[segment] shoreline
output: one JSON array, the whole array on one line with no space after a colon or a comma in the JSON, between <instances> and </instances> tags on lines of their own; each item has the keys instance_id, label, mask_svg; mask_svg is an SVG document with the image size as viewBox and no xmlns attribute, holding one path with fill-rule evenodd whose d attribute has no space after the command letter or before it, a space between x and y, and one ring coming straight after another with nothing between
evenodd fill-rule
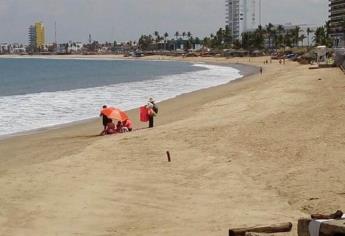
<instances>
[{"instance_id":1,"label":"shoreline","mask_svg":"<svg viewBox=\"0 0 345 236\"><path fill-rule=\"evenodd\" d=\"M49 132L53 130L62 129L73 128L74 125L89 125L99 120L100 119L95 117L93 118L89 118L76 121L69 122L67 123L54 125L35 129L8 134L0 135L0 142L5 140L22 136L27 136L34 135L38 133L44 133ZM205 64L213 65L226 66L239 70L242 77L229 82L228 83L210 87L199 90L196 90L191 92L180 94L172 98L167 99L160 102L159 103L172 99L174 99L182 95L212 88L232 83L236 81L244 79L249 76L259 72L258 68L254 66L242 64L227 64L227 65L219 63L204 63ZM175 58L174 60L164 60L167 61L173 61L189 63L193 64L196 63L202 63L204 62L191 62L180 60ZM138 107L124 111L132 114L140 108ZM79 59L77 58L48 58L51 59ZM161 61L159 60L144 59L140 61ZM37 57L34 59L49 59L42 57ZM118 60L115 58L107 58L110 60ZM94 58L86 58L92 60ZM1 55L0 58L1 60ZM30 58L32 57L27 57ZM104 59L99 59L102 60ZM127 59L122 59L125 60ZM132 59L135 60L137 59Z\"/></svg>"}]
</instances>

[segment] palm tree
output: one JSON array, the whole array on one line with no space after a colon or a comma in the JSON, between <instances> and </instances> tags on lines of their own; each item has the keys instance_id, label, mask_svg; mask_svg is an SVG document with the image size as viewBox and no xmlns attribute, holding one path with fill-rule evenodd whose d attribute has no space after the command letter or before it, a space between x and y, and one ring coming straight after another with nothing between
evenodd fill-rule
<instances>
[{"instance_id":1,"label":"palm tree","mask_svg":"<svg viewBox=\"0 0 345 236\"><path fill-rule=\"evenodd\" d=\"M224 42L226 45L226 47L230 47L231 46L232 38L232 37L229 25L228 24L225 28L224 37Z\"/></svg>"},{"instance_id":2,"label":"palm tree","mask_svg":"<svg viewBox=\"0 0 345 236\"><path fill-rule=\"evenodd\" d=\"M197 44L201 44L201 41L199 37L196 37L194 41L196 45Z\"/></svg>"},{"instance_id":3,"label":"palm tree","mask_svg":"<svg viewBox=\"0 0 345 236\"><path fill-rule=\"evenodd\" d=\"M311 33L315 32L310 28L308 26L307 31L307 35L308 43L308 47L310 47L310 33Z\"/></svg>"},{"instance_id":4,"label":"palm tree","mask_svg":"<svg viewBox=\"0 0 345 236\"><path fill-rule=\"evenodd\" d=\"M177 49L178 38L180 35L179 31L176 31L174 36L176 37L175 43L174 46L176 52Z\"/></svg>"},{"instance_id":5,"label":"palm tree","mask_svg":"<svg viewBox=\"0 0 345 236\"><path fill-rule=\"evenodd\" d=\"M158 50L158 46L160 41L160 35L158 31L156 31L155 30L154 35L156 38L155 40L156 44L156 50Z\"/></svg>"},{"instance_id":6,"label":"palm tree","mask_svg":"<svg viewBox=\"0 0 345 236\"><path fill-rule=\"evenodd\" d=\"M154 34L155 37L158 38L160 36L158 31L155 31Z\"/></svg>"},{"instance_id":7,"label":"palm tree","mask_svg":"<svg viewBox=\"0 0 345 236\"><path fill-rule=\"evenodd\" d=\"M255 48L260 49L264 48L264 37L265 31L261 25L260 24L255 32L254 45Z\"/></svg>"},{"instance_id":8,"label":"palm tree","mask_svg":"<svg viewBox=\"0 0 345 236\"><path fill-rule=\"evenodd\" d=\"M314 41L316 45L323 45L325 40L325 33L326 35L324 27L319 27L315 30Z\"/></svg>"},{"instance_id":9,"label":"palm tree","mask_svg":"<svg viewBox=\"0 0 345 236\"><path fill-rule=\"evenodd\" d=\"M186 32L184 32L182 33L183 39L184 39L186 35Z\"/></svg>"},{"instance_id":10,"label":"palm tree","mask_svg":"<svg viewBox=\"0 0 345 236\"><path fill-rule=\"evenodd\" d=\"M272 42L273 40L272 44L272 47L274 45L274 48L277 49L277 40L278 42L277 30L276 29L272 29L271 34L272 32ZM274 42L274 44L273 43Z\"/></svg>"},{"instance_id":11,"label":"palm tree","mask_svg":"<svg viewBox=\"0 0 345 236\"><path fill-rule=\"evenodd\" d=\"M283 39L284 43L284 49L286 46L291 47L292 47L293 41L294 36L288 31L284 36L284 41Z\"/></svg>"},{"instance_id":12,"label":"palm tree","mask_svg":"<svg viewBox=\"0 0 345 236\"><path fill-rule=\"evenodd\" d=\"M167 37L170 35L166 32L165 31L164 37L164 41L165 45L164 48L166 51Z\"/></svg>"},{"instance_id":13,"label":"palm tree","mask_svg":"<svg viewBox=\"0 0 345 236\"><path fill-rule=\"evenodd\" d=\"M307 37L303 34L301 36L300 34L298 41L302 43L302 48L304 45L304 41Z\"/></svg>"},{"instance_id":14,"label":"palm tree","mask_svg":"<svg viewBox=\"0 0 345 236\"><path fill-rule=\"evenodd\" d=\"M274 24L270 23L266 26L266 31L268 35L269 44L268 46L270 50L271 47L271 43L272 35L273 31L272 31L274 26L272 25Z\"/></svg>"},{"instance_id":15,"label":"palm tree","mask_svg":"<svg viewBox=\"0 0 345 236\"><path fill-rule=\"evenodd\" d=\"M202 42L203 46L203 49L205 47L209 47L209 45L210 39L207 37L205 37Z\"/></svg>"},{"instance_id":16,"label":"palm tree","mask_svg":"<svg viewBox=\"0 0 345 236\"><path fill-rule=\"evenodd\" d=\"M332 47L332 42L327 31L328 31L327 27L330 27L326 24L325 26L319 27L315 30L314 41L317 45L326 45L328 47Z\"/></svg>"},{"instance_id":17,"label":"palm tree","mask_svg":"<svg viewBox=\"0 0 345 236\"><path fill-rule=\"evenodd\" d=\"M299 34L301 31L300 27L298 26L297 26L293 29L292 33L294 42L295 42L295 46L298 47L299 38Z\"/></svg>"},{"instance_id":18,"label":"palm tree","mask_svg":"<svg viewBox=\"0 0 345 236\"><path fill-rule=\"evenodd\" d=\"M279 33L278 39L279 43L279 47L280 47L284 44L285 44L284 39L284 35L283 35L285 30L283 25L278 25L277 30L278 35ZM285 45L283 46L285 47Z\"/></svg>"},{"instance_id":19,"label":"palm tree","mask_svg":"<svg viewBox=\"0 0 345 236\"><path fill-rule=\"evenodd\" d=\"M175 35L176 39L177 40L180 35L179 31L176 31Z\"/></svg>"},{"instance_id":20,"label":"palm tree","mask_svg":"<svg viewBox=\"0 0 345 236\"><path fill-rule=\"evenodd\" d=\"M224 42L224 32L223 28L221 28L216 32L215 41L215 46L218 48L220 48L224 45L222 45Z\"/></svg>"},{"instance_id":21,"label":"palm tree","mask_svg":"<svg viewBox=\"0 0 345 236\"><path fill-rule=\"evenodd\" d=\"M248 50L249 49L250 49L252 45L251 46L252 41L251 43L252 39L252 33L250 32L246 32L242 33L242 46L243 48Z\"/></svg>"}]
</instances>

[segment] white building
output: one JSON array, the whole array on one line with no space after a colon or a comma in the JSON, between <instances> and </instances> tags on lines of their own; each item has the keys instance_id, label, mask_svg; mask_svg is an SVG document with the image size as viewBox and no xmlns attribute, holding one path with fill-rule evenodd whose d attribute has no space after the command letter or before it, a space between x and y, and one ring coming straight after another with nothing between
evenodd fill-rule
<instances>
[{"instance_id":1,"label":"white building","mask_svg":"<svg viewBox=\"0 0 345 236\"><path fill-rule=\"evenodd\" d=\"M6 54L10 53L10 44L6 43L1 43L0 46L0 53L2 54Z\"/></svg>"},{"instance_id":2,"label":"white building","mask_svg":"<svg viewBox=\"0 0 345 236\"><path fill-rule=\"evenodd\" d=\"M83 43L79 42L69 42L68 45L68 52L71 53L81 53L83 48Z\"/></svg>"},{"instance_id":3,"label":"white building","mask_svg":"<svg viewBox=\"0 0 345 236\"><path fill-rule=\"evenodd\" d=\"M283 26L285 30L284 34L285 34L289 31L296 29L297 26L300 29L299 36L304 35L305 37L303 41L299 41L298 44L298 46L312 46L315 44L313 40L315 33L316 30L318 26L317 25L303 24L297 24L287 23L283 25ZM278 25L274 25L274 28L276 29L280 26ZM308 29L311 30L311 31L308 36Z\"/></svg>"},{"instance_id":4,"label":"white building","mask_svg":"<svg viewBox=\"0 0 345 236\"><path fill-rule=\"evenodd\" d=\"M26 50L24 45L18 43L14 43L13 45L12 43L11 52L9 53L16 54L22 54L26 53Z\"/></svg>"},{"instance_id":5,"label":"white building","mask_svg":"<svg viewBox=\"0 0 345 236\"><path fill-rule=\"evenodd\" d=\"M74 42L70 41L67 43L57 45L57 53L61 53L62 54L66 53L70 54L81 53L83 49L84 46L83 43L79 42Z\"/></svg>"},{"instance_id":6,"label":"white building","mask_svg":"<svg viewBox=\"0 0 345 236\"><path fill-rule=\"evenodd\" d=\"M242 33L255 28L258 26L257 17L258 14L260 18L260 0L226 0L226 23L230 28L234 40L238 40L241 39L241 35Z\"/></svg>"}]
</instances>

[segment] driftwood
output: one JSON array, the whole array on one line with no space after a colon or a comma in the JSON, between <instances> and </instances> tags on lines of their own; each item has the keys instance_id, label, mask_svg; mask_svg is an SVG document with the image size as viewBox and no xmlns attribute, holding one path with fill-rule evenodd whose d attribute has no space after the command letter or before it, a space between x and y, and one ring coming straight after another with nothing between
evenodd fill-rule
<instances>
[{"instance_id":1,"label":"driftwood","mask_svg":"<svg viewBox=\"0 0 345 236\"><path fill-rule=\"evenodd\" d=\"M246 232L265 233L272 233L287 232L291 231L292 227L292 223L290 222L286 223L272 225L264 226L249 227L245 228L240 228L230 229L229 232L229 236L245 236Z\"/></svg>"},{"instance_id":2,"label":"driftwood","mask_svg":"<svg viewBox=\"0 0 345 236\"><path fill-rule=\"evenodd\" d=\"M251 232L247 232L246 231L245 236L274 236L274 234L272 233L263 233Z\"/></svg>"},{"instance_id":3,"label":"driftwood","mask_svg":"<svg viewBox=\"0 0 345 236\"><path fill-rule=\"evenodd\" d=\"M168 162L171 162L171 158L170 153L168 150L166 153L167 154Z\"/></svg>"},{"instance_id":4,"label":"driftwood","mask_svg":"<svg viewBox=\"0 0 345 236\"><path fill-rule=\"evenodd\" d=\"M341 219L343 215L343 212L341 210L337 210L335 213L329 214L312 214L311 217L313 219Z\"/></svg>"}]
</instances>

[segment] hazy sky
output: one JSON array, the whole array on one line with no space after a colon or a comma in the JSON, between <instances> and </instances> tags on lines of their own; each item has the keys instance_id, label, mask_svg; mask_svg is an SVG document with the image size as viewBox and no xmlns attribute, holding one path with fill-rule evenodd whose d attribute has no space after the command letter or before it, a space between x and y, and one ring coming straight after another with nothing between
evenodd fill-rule
<instances>
[{"instance_id":1,"label":"hazy sky","mask_svg":"<svg viewBox=\"0 0 345 236\"><path fill-rule=\"evenodd\" d=\"M71 40L86 42L90 32L93 39L101 41L114 41L137 40L140 35L151 33L157 30L162 33L167 31L171 36L176 32L191 31L194 36L204 36L216 31L220 27L225 27L225 0L0 0L0 42L14 42L27 43L27 36L28 26L34 22L40 20L45 24L47 41L50 42L54 40L54 22L57 21L57 38L59 42ZM278 23L314 24L321 25L328 19L328 0L262 0L262 23L266 24L267 22Z\"/></svg>"}]
</instances>

